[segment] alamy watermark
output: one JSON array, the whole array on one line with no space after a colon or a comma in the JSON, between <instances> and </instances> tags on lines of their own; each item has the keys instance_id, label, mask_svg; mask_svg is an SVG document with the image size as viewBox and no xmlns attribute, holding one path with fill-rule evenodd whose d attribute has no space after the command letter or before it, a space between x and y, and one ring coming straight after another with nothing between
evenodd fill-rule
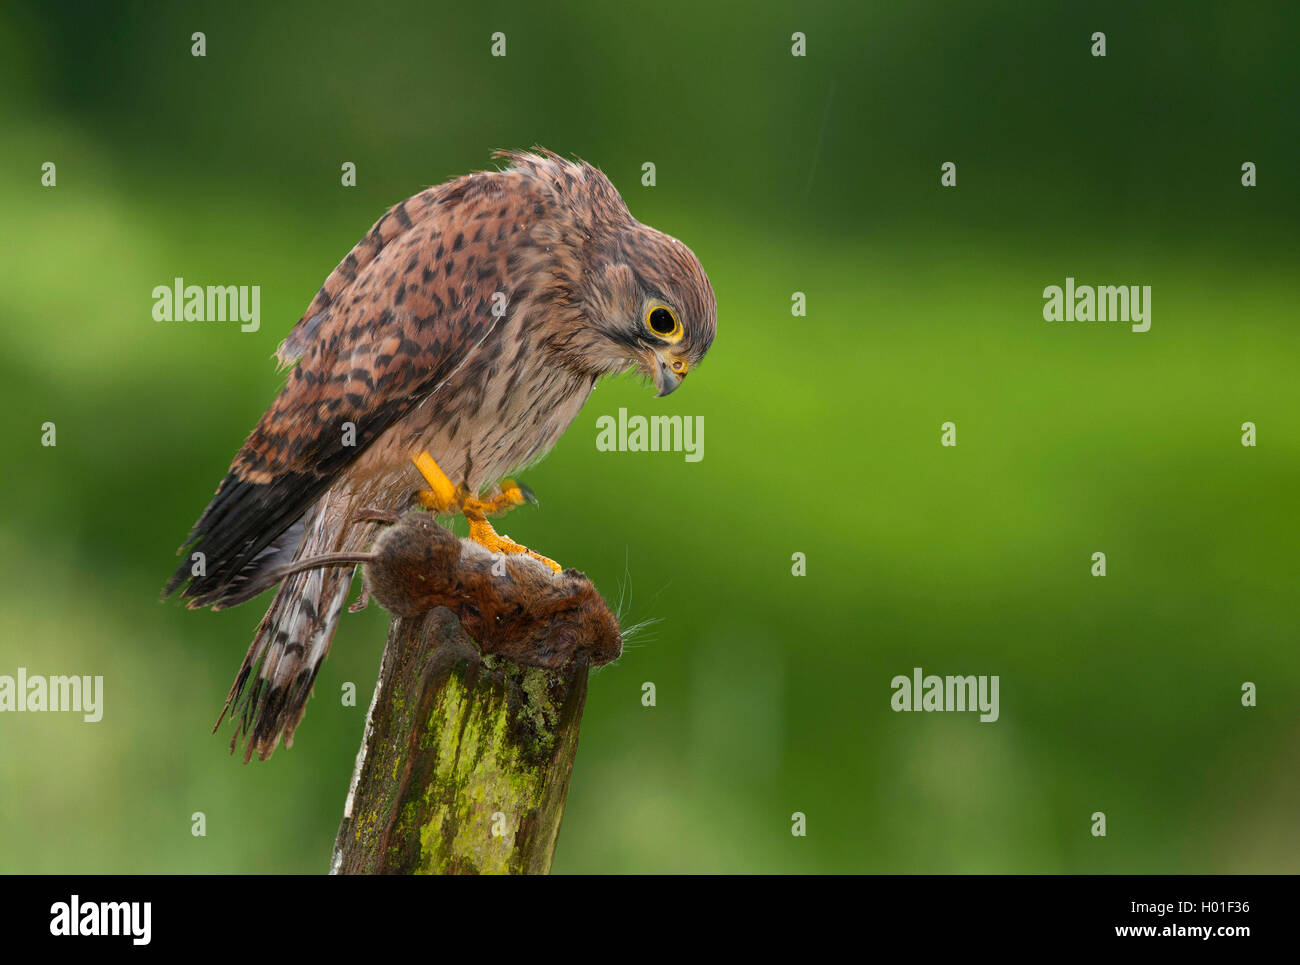
<instances>
[{"instance_id":1,"label":"alamy watermark","mask_svg":"<svg viewBox=\"0 0 1300 965\"><path fill-rule=\"evenodd\" d=\"M1133 332L1147 332L1151 325L1151 286L1107 286L1076 285L1074 277L1066 277L1064 286L1050 285L1043 290L1043 318L1047 321L1089 321L1130 323Z\"/></svg>"},{"instance_id":2,"label":"alamy watermark","mask_svg":"<svg viewBox=\"0 0 1300 965\"><path fill-rule=\"evenodd\" d=\"M103 676L57 676L29 675L25 667L18 667L16 676L0 675L0 712L67 712L82 713L84 722L99 722L103 715Z\"/></svg>"},{"instance_id":3,"label":"alamy watermark","mask_svg":"<svg viewBox=\"0 0 1300 965\"><path fill-rule=\"evenodd\" d=\"M240 330L244 332L257 332L260 326L260 285L201 286L185 284L183 278L177 276L171 285L157 285L152 292L154 303L152 315L156 322L193 321L241 322Z\"/></svg>"},{"instance_id":4,"label":"alamy watermark","mask_svg":"<svg viewBox=\"0 0 1300 965\"><path fill-rule=\"evenodd\" d=\"M911 676L899 675L891 679L891 707L896 712L910 711L941 712L980 712L980 722L996 722L999 717L999 676L976 675L923 675L922 668L915 667Z\"/></svg>"},{"instance_id":5,"label":"alamy watermark","mask_svg":"<svg viewBox=\"0 0 1300 965\"><path fill-rule=\"evenodd\" d=\"M151 940L151 901L103 902L83 901L74 893L68 902L56 902L51 907L50 935L60 937L95 936L100 937L130 937L133 944L139 946L148 945Z\"/></svg>"},{"instance_id":6,"label":"alamy watermark","mask_svg":"<svg viewBox=\"0 0 1300 965\"><path fill-rule=\"evenodd\" d=\"M626 408L619 408L617 417L602 414L597 420L596 447L598 451L641 452L682 452L686 462L700 462L703 457L703 416L629 416Z\"/></svg>"}]
</instances>

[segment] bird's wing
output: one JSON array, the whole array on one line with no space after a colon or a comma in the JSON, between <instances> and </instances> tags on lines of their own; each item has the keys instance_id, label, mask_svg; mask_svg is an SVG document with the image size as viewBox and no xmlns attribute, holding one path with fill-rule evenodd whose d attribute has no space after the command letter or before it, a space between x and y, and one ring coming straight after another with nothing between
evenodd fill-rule
<instances>
[{"instance_id":1,"label":"bird's wing","mask_svg":"<svg viewBox=\"0 0 1300 965\"><path fill-rule=\"evenodd\" d=\"M257 578L286 553L287 532L367 447L449 377L492 332L498 319L492 313L494 291L513 292L518 250L538 201L528 181L506 171L470 175L415 196L393 207L330 275L304 316L281 346L281 363L296 363L280 393L252 432L180 552L202 552L205 572L195 576L188 558L168 581L164 596L183 586L191 607L235 605L266 588ZM349 422L356 436L346 438Z\"/></svg>"}]
</instances>

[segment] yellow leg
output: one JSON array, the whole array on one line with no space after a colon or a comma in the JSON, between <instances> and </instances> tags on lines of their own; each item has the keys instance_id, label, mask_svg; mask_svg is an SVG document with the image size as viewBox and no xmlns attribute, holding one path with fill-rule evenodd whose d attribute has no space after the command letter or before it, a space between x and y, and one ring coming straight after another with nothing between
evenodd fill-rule
<instances>
[{"instance_id":1,"label":"yellow leg","mask_svg":"<svg viewBox=\"0 0 1300 965\"><path fill-rule=\"evenodd\" d=\"M458 508L459 502L457 488L440 468L432 457L426 452L422 452L412 461L431 488L417 493L417 499L422 507L440 515L446 515Z\"/></svg>"},{"instance_id":2,"label":"yellow leg","mask_svg":"<svg viewBox=\"0 0 1300 965\"><path fill-rule=\"evenodd\" d=\"M465 493L451 481L426 451L411 460L431 488L417 492L417 500L424 508L440 515L446 515L458 509L463 513L469 523L471 538L491 551L509 554L526 554L544 563L557 573L562 569L559 564L496 532L486 516L503 513L526 502L537 502L530 490L511 479L504 480L497 495L485 501Z\"/></svg>"}]
</instances>

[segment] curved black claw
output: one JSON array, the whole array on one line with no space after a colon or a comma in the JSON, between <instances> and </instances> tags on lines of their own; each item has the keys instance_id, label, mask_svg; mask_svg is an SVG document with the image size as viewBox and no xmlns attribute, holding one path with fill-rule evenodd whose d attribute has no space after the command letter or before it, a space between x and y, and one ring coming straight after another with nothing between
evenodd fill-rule
<instances>
[{"instance_id":1,"label":"curved black claw","mask_svg":"<svg viewBox=\"0 0 1300 965\"><path fill-rule=\"evenodd\" d=\"M534 491L528 486L520 482L515 481L526 503L535 506L539 506L540 502Z\"/></svg>"}]
</instances>

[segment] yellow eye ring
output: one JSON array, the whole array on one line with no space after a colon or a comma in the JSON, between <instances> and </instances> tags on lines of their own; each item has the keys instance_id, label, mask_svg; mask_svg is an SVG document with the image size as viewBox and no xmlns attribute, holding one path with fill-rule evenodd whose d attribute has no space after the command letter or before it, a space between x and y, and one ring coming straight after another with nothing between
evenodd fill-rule
<instances>
[{"instance_id":1,"label":"yellow eye ring","mask_svg":"<svg viewBox=\"0 0 1300 965\"><path fill-rule=\"evenodd\" d=\"M670 343L674 343L680 340L683 334L683 329L681 324L673 310L663 305L655 305L650 308L646 315L645 322L647 329L658 338Z\"/></svg>"}]
</instances>

